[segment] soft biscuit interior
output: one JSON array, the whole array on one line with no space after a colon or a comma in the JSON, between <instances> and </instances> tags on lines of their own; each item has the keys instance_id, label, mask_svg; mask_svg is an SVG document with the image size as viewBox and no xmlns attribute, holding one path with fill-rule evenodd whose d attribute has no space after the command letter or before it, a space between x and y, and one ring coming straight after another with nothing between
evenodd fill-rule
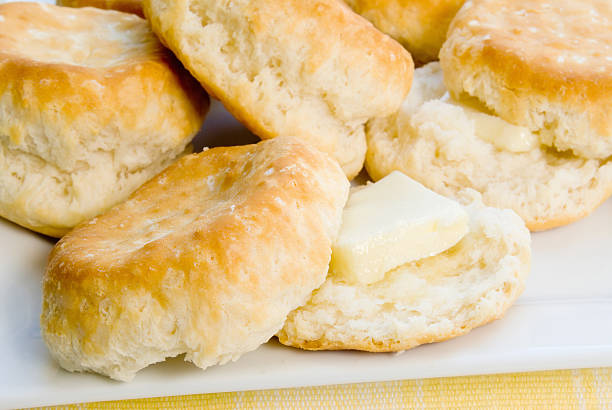
<instances>
[{"instance_id":1,"label":"soft biscuit interior","mask_svg":"<svg viewBox=\"0 0 612 410\"><path fill-rule=\"evenodd\" d=\"M521 219L512 211L483 207L478 194L469 190L462 193L469 219L469 232L455 245L441 253L410 262L389 271L377 282L366 284L349 281L340 274L331 273L325 283L313 293L311 300L304 306L293 311L278 336L281 343L310 350L333 349L351 349L371 351L399 351L408 349L420 344L440 341L463 334L476 327L501 317L522 291L530 263L530 236Z\"/></svg>"},{"instance_id":2,"label":"soft biscuit interior","mask_svg":"<svg viewBox=\"0 0 612 410\"><path fill-rule=\"evenodd\" d=\"M449 96L439 63L431 63L416 70L413 88L397 114L384 119L374 119L368 126L368 149L366 168L375 181L395 170L400 170L436 192L454 198L465 188L471 188L481 192L485 205L514 209L532 230L542 230L569 223L588 214L612 193L612 162L580 158L567 151L560 152L543 144L538 133L504 120L482 102Z\"/></svg>"},{"instance_id":3,"label":"soft biscuit interior","mask_svg":"<svg viewBox=\"0 0 612 410\"><path fill-rule=\"evenodd\" d=\"M435 101L440 111L459 122L468 120L473 126L473 135L493 145L497 149L515 153L528 152L538 148L540 144L538 134L531 131L526 127L513 124L501 118L485 104L477 98L464 93L457 95L451 95L447 90L443 81L443 75L438 63L433 63L419 71L419 81L415 81L414 87L403 103L397 117L397 122L399 133L410 132L410 122L413 116L419 112L424 104L430 101Z\"/></svg>"},{"instance_id":4,"label":"soft biscuit interior","mask_svg":"<svg viewBox=\"0 0 612 410\"><path fill-rule=\"evenodd\" d=\"M377 30L338 0L297 1L274 1L270 0L221 2L208 0L190 0L179 2L167 0L150 0L144 2L145 11L154 30L211 94L219 98L230 112L259 137L267 139L282 135L296 135L337 159L351 180L362 168L366 150L364 126L368 118L389 114L397 109L408 90L413 66L409 54L397 43Z\"/></svg>"}]
</instances>

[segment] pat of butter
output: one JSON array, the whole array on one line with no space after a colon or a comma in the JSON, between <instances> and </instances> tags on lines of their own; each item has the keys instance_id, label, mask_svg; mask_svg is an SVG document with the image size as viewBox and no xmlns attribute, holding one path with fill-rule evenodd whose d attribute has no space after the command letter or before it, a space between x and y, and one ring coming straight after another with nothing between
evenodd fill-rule
<instances>
[{"instance_id":1,"label":"pat of butter","mask_svg":"<svg viewBox=\"0 0 612 410\"><path fill-rule=\"evenodd\" d=\"M528 152L534 149L538 146L538 138L528 128L512 124L499 117L487 113L488 110L484 107L475 99L461 99L458 101L451 98L445 102L462 107L467 117L474 122L475 133L477 137L494 145L499 149L516 153Z\"/></svg>"},{"instance_id":2,"label":"pat of butter","mask_svg":"<svg viewBox=\"0 0 612 410\"><path fill-rule=\"evenodd\" d=\"M344 210L342 226L337 241L333 247L330 271L348 281L366 284L378 281L384 277L385 273L405 263L435 255L448 249L461 240L468 231L468 216L464 208L458 203L435 193L400 172L395 171L379 181L351 194Z\"/></svg>"}]
</instances>

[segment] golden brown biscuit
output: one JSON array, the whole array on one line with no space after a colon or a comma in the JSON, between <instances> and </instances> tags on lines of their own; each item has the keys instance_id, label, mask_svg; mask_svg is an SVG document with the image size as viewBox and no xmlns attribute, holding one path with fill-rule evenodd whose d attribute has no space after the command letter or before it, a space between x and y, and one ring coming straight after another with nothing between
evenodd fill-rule
<instances>
[{"instance_id":1,"label":"golden brown biscuit","mask_svg":"<svg viewBox=\"0 0 612 410\"><path fill-rule=\"evenodd\" d=\"M378 31L368 22L354 13L340 0L287 1L265 0L236 0L230 4L211 0L146 0L143 6L155 32L211 94L219 98L230 112L261 138L266 139L282 135L296 135L337 159L350 179L362 169L366 148L363 124L370 118L388 115L397 109L409 89L413 67L409 54L395 41Z\"/></svg>"},{"instance_id":2,"label":"golden brown biscuit","mask_svg":"<svg viewBox=\"0 0 612 410\"><path fill-rule=\"evenodd\" d=\"M203 122L209 103L206 93L159 42L144 20L134 15L91 8L76 9L33 3L8 3L0 5L0 133L0 215L30 229L53 236L61 236L77 224L102 212L125 198L139 186L164 168L182 153Z\"/></svg>"},{"instance_id":3,"label":"golden brown biscuit","mask_svg":"<svg viewBox=\"0 0 612 410\"><path fill-rule=\"evenodd\" d=\"M398 41L409 50L416 63L422 64L438 59L438 53L446 37L447 31L451 21L465 0L345 0L349 5L358 13L370 21L378 28Z\"/></svg>"},{"instance_id":4,"label":"golden brown biscuit","mask_svg":"<svg viewBox=\"0 0 612 410\"><path fill-rule=\"evenodd\" d=\"M477 126L462 108L445 98L447 93L439 63L433 62L416 70L412 89L401 111L389 117L371 121L367 128L368 151L365 166L373 180L379 180L395 170L400 170L436 192L449 197L456 197L467 187L481 192L484 203L490 206L512 209L522 217L531 231L538 231L565 225L588 215L612 194L612 162L578 157L559 152L540 144L526 152L512 152L498 147L477 135Z\"/></svg>"},{"instance_id":5,"label":"golden brown biscuit","mask_svg":"<svg viewBox=\"0 0 612 410\"><path fill-rule=\"evenodd\" d=\"M42 335L52 354L65 369L72 371L95 371L119 380L130 380L139 369L185 352L185 359L203 368L233 360L264 343L281 328L289 312L306 302L311 292L324 281L331 255L331 245L340 227L342 210L347 198L349 183L337 163L326 155L292 138L282 137L254 145L213 149L183 158L140 188L129 199L103 215L81 225L64 237L52 251L43 281Z\"/></svg>"},{"instance_id":6,"label":"golden brown biscuit","mask_svg":"<svg viewBox=\"0 0 612 410\"><path fill-rule=\"evenodd\" d=\"M142 0L58 0L58 5L70 7L94 7L104 9L110 9L125 12L136 14L144 18L144 14L142 8Z\"/></svg>"},{"instance_id":7,"label":"golden brown biscuit","mask_svg":"<svg viewBox=\"0 0 612 410\"><path fill-rule=\"evenodd\" d=\"M470 217L470 231L458 244L443 253L406 264L388 272L382 280L369 284L348 283L339 275L331 273L323 285L316 290L308 303L292 312L278 336L281 343L309 350L327 350L350 349L378 352L389 352L406 350L421 344L441 341L467 333L472 329L501 317L523 291L530 265L530 235L521 219L511 211L484 207L475 191L463 191L462 201L469 204L466 208Z\"/></svg>"},{"instance_id":8,"label":"golden brown biscuit","mask_svg":"<svg viewBox=\"0 0 612 410\"><path fill-rule=\"evenodd\" d=\"M512 123L526 126L538 135L543 144L554 147L557 151L570 151L583 158L604 159L612 155L612 116L608 113L612 102L612 3L608 0L587 0L583 1L563 0L552 2L524 0L475 0L467 2L453 21L448 34L448 39L440 53L440 60L445 76L445 82L452 95L465 94L476 97L502 118Z\"/></svg>"}]
</instances>

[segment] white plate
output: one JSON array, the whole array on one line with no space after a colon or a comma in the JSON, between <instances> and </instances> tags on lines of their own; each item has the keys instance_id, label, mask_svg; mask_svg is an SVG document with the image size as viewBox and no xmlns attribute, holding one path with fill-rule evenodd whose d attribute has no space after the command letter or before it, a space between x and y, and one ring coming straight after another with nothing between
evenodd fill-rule
<instances>
[{"instance_id":1,"label":"white plate","mask_svg":"<svg viewBox=\"0 0 612 410\"><path fill-rule=\"evenodd\" d=\"M526 291L504 319L475 330L467 335L447 342L419 347L402 354L375 354L356 352L306 352L284 347L272 341L234 363L203 371L177 358L150 367L139 373L133 383L119 383L93 374L73 374L63 371L52 361L40 337L39 320L41 301L40 283L47 255L53 245L52 241L0 220L0 258L2 265L0 276L0 407L17 407L215 392L433 377L568 368L612 366L612 200L604 204L589 218L564 228L533 235L533 267ZM222 145L228 134L245 143L254 138L216 102L205 126L206 142L201 137L197 145L207 144Z\"/></svg>"},{"instance_id":2,"label":"white plate","mask_svg":"<svg viewBox=\"0 0 612 410\"><path fill-rule=\"evenodd\" d=\"M177 358L152 366L140 372L132 383L119 383L93 374L73 374L63 371L52 361L40 336L39 319L41 300L40 283L47 256L54 242L0 219L0 407L18 407L229 391L463 375L585 367L612 366L612 199L588 218L570 226L533 236L533 267L526 291L504 319L478 329L465 336L442 343L422 346L399 355L352 352L306 352L284 347L273 341L244 356L237 362L203 371ZM254 138L218 104L214 104L203 134L195 145L223 145L228 135L238 143L254 142Z\"/></svg>"}]
</instances>

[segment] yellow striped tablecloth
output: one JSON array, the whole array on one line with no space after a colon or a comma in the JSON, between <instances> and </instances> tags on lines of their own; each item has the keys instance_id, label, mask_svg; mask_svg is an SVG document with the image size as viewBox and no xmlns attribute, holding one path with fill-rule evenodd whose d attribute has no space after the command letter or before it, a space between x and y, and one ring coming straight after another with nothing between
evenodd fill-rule
<instances>
[{"instance_id":1,"label":"yellow striped tablecloth","mask_svg":"<svg viewBox=\"0 0 612 410\"><path fill-rule=\"evenodd\" d=\"M61 407L61 408L98 409L278 409L311 409L334 408L361 409L481 408L544 409L612 409L612 368L597 368L593 369L551 371L481 376L476 376L368 383L271 390L223 393L92 403Z\"/></svg>"}]
</instances>

